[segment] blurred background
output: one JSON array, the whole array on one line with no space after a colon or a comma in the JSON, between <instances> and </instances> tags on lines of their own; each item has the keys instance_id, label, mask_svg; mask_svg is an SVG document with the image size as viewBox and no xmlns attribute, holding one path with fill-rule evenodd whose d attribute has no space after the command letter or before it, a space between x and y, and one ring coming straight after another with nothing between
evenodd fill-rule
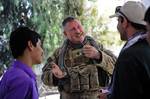
<instances>
[{"instance_id":1,"label":"blurred background","mask_svg":"<svg viewBox=\"0 0 150 99\"><path fill-rule=\"evenodd\" d=\"M65 17L70 16L74 16L80 19L82 23L87 34L95 38L98 42L103 44L105 48L109 49L110 50L117 56L121 48L124 43L120 39L119 33L118 33L116 28L117 22L116 18L112 19L108 19L110 15L114 14L115 8L116 6L123 5L124 2L129 1L129 0L0 0L0 77L6 71L10 64L12 60L12 58L8 45L8 39L11 32L11 31L20 26L27 26L38 32L42 37L42 44L45 54L43 63L39 65L34 66L34 71L36 72L38 81L39 91L41 98L42 99L59 99L59 95L57 89L58 88L53 87L51 88L47 86L44 85L41 80L42 67L46 60L53 52L57 47L59 47L62 42L64 38L62 31L61 23ZM139 1L143 3L146 7L150 6L150 0L130 0L131 1Z\"/></svg>"}]
</instances>

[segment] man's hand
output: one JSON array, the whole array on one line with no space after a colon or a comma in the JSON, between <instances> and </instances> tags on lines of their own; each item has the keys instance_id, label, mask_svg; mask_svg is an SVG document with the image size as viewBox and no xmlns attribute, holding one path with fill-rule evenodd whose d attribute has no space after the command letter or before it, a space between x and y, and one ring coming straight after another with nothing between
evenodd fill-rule
<instances>
[{"instance_id":1,"label":"man's hand","mask_svg":"<svg viewBox=\"0 0 150 99\"><path fill-rule=\"evenodd\" d=\"M52 70L51 70L55 77L59 78L63 78L65 75L65 73L61 70L57 64L53 63L52 66Z\"/></svg>"},{"instance_id":2,"label":"man's hand","mask_svg":"<svg viewBox=\"0 0 150 99\"><path fill-rule=\"evenodd\" d=\"M84 44L83 51L84 55L89 58L96 59L100 59L101 57L100 58L101 54L100 56L101 53L94 47L88 44L86 44L85 46Z\"/></svg>"}]
</instances>

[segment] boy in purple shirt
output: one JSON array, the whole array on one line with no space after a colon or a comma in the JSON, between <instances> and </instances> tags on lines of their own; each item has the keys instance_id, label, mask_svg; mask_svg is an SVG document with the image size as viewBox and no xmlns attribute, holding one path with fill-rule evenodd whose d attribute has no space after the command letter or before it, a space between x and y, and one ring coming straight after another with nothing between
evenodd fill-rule
<instances>
[{"instance_id":1,"label":"boy in purple shirt","mask_svg":"<svg viewBox=\"0 0 150 99\"><path fill-rule=\"evenodd\" d=\"M33 31L26 27L20 27L11 33L9 43L12 54L14 58L14 61L11 66L6 72L3 77L0 83L0 99L38 99L39 96L38 93L36 81L36 77L33 71L32 70L32 66L35 64L39 64L42 62L43 54L43 50L41 46L41 38L39 34L34 31Z\"/></svg>"}]
</instances>

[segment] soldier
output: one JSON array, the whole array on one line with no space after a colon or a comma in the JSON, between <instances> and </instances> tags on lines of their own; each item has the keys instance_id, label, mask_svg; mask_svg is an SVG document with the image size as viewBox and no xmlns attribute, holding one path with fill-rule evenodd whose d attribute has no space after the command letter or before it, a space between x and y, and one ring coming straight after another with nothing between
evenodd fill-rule
<instances>
[{"instance_id":1,"label":"soldier","mask_svg":"<svg viewBox=\"0 0 150 99\"><path fill-rule=\"evenodd\" d=\"M98 94L98 90L101 86L105 85L102 79L107 79L104 77L104 73L109 73L107 74L111 75L114 67L114 65L116 58L113 54L103 48L102 45L98 46L94 39L86 35L81 24L79 20L73 17L67 17L62 23L64 34L66 38L62 46L55 51L53 55L53 56L50 57L45 65L42 70L43 70L42 79L44 83L45 84L51 86L58 86L58 87L60 94L60 99L97 99Z\"/></svg>"}]
</instances>

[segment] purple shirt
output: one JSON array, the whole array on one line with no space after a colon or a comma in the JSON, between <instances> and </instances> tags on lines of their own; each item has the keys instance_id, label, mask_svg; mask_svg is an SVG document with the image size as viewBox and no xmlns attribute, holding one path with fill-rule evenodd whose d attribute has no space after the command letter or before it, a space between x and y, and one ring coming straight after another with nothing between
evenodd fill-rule
<instances>
[{"instance_id":1,"label":"purple shirt","mask_svg":"<svg viewBox=\"0 0 150 99\"><path fill-rule=\"evenodd\" d=\"M36 81L36 77L34 73L30 67L25 64L24 65L21 61L15 60L17 61L14 61L12 65L4 75L0 83L0 99L38 99L38 93Z\"/></svg>"}]
</instances>

